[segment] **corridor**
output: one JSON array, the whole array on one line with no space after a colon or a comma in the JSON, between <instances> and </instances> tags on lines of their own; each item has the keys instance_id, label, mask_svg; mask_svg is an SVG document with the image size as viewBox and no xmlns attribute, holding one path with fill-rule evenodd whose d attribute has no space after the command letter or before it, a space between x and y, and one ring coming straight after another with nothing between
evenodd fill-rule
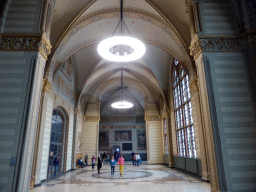
<instances>
[{"instance_id":1,"label":"corridor","mask_svg":"<svg viewBox=\"0 0 256 192\"><path fill-rule=\"evenodd\" d=\"M47 183L43 183L41 187L34 188L29 192L64 192L68 191L83 192L121 192L167 192L210 192L210 184L199 179L193 176L186 174L175 169L171 169L163 165L147 165L143 164L139 167L136 167L130 164L124 166L124 177L121 177L118 171L118 165L116 165L114 177L111 177L109 165L103 165L103 168L101 170L101 174L97 175L97 170L96 166L94 171L90 166L83 168L70 172L65 175Z\"/></svg>"}]
</instances>

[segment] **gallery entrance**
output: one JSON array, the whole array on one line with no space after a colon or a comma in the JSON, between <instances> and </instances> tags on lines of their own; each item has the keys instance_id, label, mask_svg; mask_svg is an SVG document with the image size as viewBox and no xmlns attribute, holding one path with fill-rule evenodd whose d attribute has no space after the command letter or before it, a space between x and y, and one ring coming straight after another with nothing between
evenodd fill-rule
<instances>
[{"instance_id":1,"label":"gallery entrance","mask_svg":"<svg viewBox=\"0 0 256 192\"><path fill-rule=\"evenodd\" d=\"M115 146L113 146L111 150L111 155L112 157L113 155L116 160L117 153L121 154L121 147L117 145Z\"/></svg>"}]
</instances>

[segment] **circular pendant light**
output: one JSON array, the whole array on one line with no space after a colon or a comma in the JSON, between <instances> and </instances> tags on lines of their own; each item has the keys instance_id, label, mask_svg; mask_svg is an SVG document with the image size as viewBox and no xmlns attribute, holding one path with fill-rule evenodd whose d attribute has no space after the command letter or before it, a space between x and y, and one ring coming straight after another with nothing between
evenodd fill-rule
<instances>
[{"instance_id":1,"label":"circular pendant light","mask_svg":"<svg viewBox=\"0 0 256 192\"><path fill-rule=\"evenodd\" d=\"M97 50L100 55L107 60L117 62L127 62L136 60L142 57L145 53L146 49L144 44L139 40L135 38L122 35L123 33L123 24L131 37L131 35L123 19L123 0L120 0L120 20L112 36L112 37L106 39L99 43ZM121 36L113 36L120 25L121 30Z\"/></svg>"},{"instance_id":2,"label":"circular pendant light","mask_svg":"<svg viewBox=\"0 0 256 192\"><path fill-rule=\"evenodd\" d=\"M101 42L98 46L98 52L101 56L107 60L111 61L120 62L127 62L136 60L142 57L144 54L146 50L145 45L139 40L135 38L126 36L115 36L106 39Z\"/></svg>"},{"instance_id":3,"label":"circular pendant light","mask_svg":"<svg viewBox=\"0 0 256 192\"><path fill-rule=\"evenodd\" d=\"M126 109L134 107L133 106L133 104L129 102L123 101L118 101L111 104L112 109L113 108L120 109Z\"/></svg>"}]
</instances>

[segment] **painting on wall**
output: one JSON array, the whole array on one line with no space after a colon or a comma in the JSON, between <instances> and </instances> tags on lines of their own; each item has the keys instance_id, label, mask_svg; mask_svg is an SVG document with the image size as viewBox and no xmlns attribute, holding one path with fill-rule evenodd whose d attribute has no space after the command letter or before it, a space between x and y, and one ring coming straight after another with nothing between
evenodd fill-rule
<instances>
[{"instance_id":1,"label":"painting on wall","mask_svg":"<svg viewBox=\"0 0 256 192\"><path fill-rule=\"evenodd\" d=\"M108 150L109 148L109 132L107 131L99 131L99 150L101 151Z\"/></svg>"},{"instance_id":2,"label":"painting on wall","mask_svg":"<svg viewBox=\"0 0 256 192\"><path fill-rule=\"evenodd\" d=\"M65 96L66 97L70 100L73 101L74 99L74 93L69 86L65 83L63 79L59 76L58 79L58 92Z\"/></svg>"},{"instance_id":3,"label":"painting on wall","mask_svg":"<svg viewBox=\"0 0 256 192\"><path fill-rule=\"evenodd\" d=\"M138 150L146 150L146 131L144 130L137 130L137 138L138 146Z\"/></svg>"},{"instance_id":4,"label":"painting on wall","mask_svg":"<svg viewBox=\"0 0 256 192\"><path fill-rule=\"evenodd\" d=\"M120 131L115 131L115 141L132 141L132 132L131 130L127 130L123 131L124 130Z\"/></svg>"},{"instance_id":5,"label":"painting on wall","mask_svg":"<svg viewBox=\"0 0 256 192\"><path fill-rule=\"evenodd\" d=\"M73 67L71 61L67 60L69 61L65 61L61 66L60 69L65 76L68 80L70 82L72 81L73 69Z\"/></svg>"}]
</instances>

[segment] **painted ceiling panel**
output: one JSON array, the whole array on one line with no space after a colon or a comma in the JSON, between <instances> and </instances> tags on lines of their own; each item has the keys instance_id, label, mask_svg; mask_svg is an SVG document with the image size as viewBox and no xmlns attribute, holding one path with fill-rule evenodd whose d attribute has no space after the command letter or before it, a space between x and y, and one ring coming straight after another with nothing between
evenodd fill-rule
<instances>
[{"instance_id":1,"label":"painted ceiling panel","mask_svg":"<svg viewBox=\"0 0 256 192\"><path fill-rule=\"evenodd\" d=\"M96 45L90 45L92 46L88 46L76 52L73 56L75 60L75 79L76 87L78 91L81 91L84 85L85 80L88 78L90 74L99 62L100 62L101 58L98 54L96 50Z\"/></svg>"},{"instance_id":2,"label":"painted ceiling panel","mask_svg":"<svg viewBox=\"0 0 256 192\"><path fill-rule=\"evenodd\" d=\"M153 72L154 74L157 78L163 90L167 90L168 88L168 83L167 85L169 74L169 65L171 61L170 60L171 56L166 52L165 51L160 49L155 46L147 46L147 52L143 59L145 62Z\"/></svg>"}]
</instances>

